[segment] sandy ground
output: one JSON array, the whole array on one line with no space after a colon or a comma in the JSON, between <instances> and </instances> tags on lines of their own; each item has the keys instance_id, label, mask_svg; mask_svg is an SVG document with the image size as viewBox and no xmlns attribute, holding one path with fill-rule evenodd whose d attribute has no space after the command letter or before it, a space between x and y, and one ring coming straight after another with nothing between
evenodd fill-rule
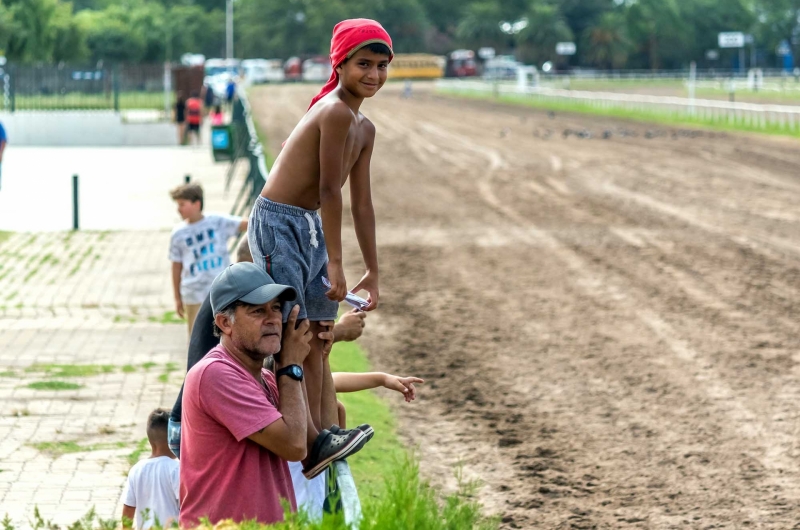
<instances>
[{"instance_id":1,"label":"sandy ground","mask_svg":"<svg viewBox=\"0 0 800 530\"><path fill-rule=\"evenodd\" d=\"M364 341L377 368L423 376L429 381L416 405L397 407L403 437L417 447L425 476L446 487L454 487L453 470L459 462L467 479L481 479L480 499L489 512L501 514L504 528L792 528L800 519L796 501L800 494L797 404L800 400L800 321L800 143L785 139L680 130L445 98L421 91L407 101L391 86L361 109L378 127L378 140L372 163L373 198L378 217L382 304L372 318ZM252 103L275 152L305 110L314 88L282 86L255 90ZM359 279L360 254L346 215L345 253L350 284Z\"/></svg>"}]
</instances>

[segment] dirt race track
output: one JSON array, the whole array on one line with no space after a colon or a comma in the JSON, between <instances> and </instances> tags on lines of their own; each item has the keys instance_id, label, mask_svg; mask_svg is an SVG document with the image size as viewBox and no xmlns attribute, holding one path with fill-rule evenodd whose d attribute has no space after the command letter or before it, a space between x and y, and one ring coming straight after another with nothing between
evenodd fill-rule
<instances>
[{"instance_id":1,"label":"dirt race track","mask_svg":"<svg viewBox=\"0 0 800 530\"><path fill-rule=\"evenodd\" d=\"M502 514L504 528L800 528L797 411L800 397L800 141L710 132L697 133L601 118L559 114L442 97L420 88L408 101L392 86L361 109L377 125L378 139L372 164L373 196L378 220L382 305L369 321L365 343L377 368L427 378L419 403L396 407L405 439L418 447L424 476L451 488L454 465L461 461L465 477L481 479L480 499L489 512ZM274 154L308 105L313 87L281 86L255 90L252 101ZM359 252L348 215L345 224L348 283L355 284L361 272Z\"/></svg>"}]
</instances>

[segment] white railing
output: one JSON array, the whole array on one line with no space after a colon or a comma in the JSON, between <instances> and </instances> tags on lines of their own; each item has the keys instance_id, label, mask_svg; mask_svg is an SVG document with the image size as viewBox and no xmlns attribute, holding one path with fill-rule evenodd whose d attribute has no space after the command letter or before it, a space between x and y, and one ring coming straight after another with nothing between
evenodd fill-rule
<instances>
[{"instance_id":1,"label":"white railing","mask_svg":"<svg viewBox=\"0 0 800 530\"><path fill-rule=\"evenodd\" d=\"M460 93L526 96L544 102L573 102L599 109L619 108L639 111L644 114L661 115L680 115L708 122L735 124L764 129L768 127L791 131L796 131L800 125L800 106L770 105L675 97L606 92L581 91L529 86L519 86L512 83L492 83L483 81L439 80L436 84L437 90Z\"/></svg>"}]
</instances>

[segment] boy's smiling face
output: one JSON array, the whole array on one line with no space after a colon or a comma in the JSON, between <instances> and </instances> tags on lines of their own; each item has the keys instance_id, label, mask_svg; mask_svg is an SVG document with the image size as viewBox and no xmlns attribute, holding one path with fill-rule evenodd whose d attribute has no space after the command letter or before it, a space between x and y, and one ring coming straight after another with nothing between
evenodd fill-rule
<instances>
[{"instance_id":1,"label":"boy's smiling face","mask_svg":"<svg viewBox=\"0 0 800 530\"><path fill-rule=\"evenodd\" d=\"M387 80L390 57L386 55L375 53L363 47L337 69L342 84L347 91L358 97L365 98L374 96Z\"/></svg>"}]
</instances>

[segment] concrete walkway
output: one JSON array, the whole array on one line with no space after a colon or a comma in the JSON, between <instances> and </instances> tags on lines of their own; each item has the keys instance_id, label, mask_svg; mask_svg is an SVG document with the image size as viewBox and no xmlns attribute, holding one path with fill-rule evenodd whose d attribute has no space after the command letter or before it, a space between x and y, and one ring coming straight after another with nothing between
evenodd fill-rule
<instances>
[{"instance_id":1,"label":"concrete walkway","mask_svg":"<svg viewBox=\"0 0 800 530\"><path fill-rule=\"evenodd\" d=\"M0 243L0 506L0 519L7 514L18 528L27 527L37 505L43 517L59 524L72 523L94 506L100 518L121 517L120 498L126 474L132 463L150 453L145 440L145 420L152 408L172 406L185 372L187 335L184 323L175 322L167 257L170 227L179 221L167 192L189 172L203 183L207 194L206 211L228 211L248 165L243 161L228 198L222 193L226 164L213 165L207 148L61 149L9 148L8 166L3 164L3 187L0 193L0 229L18 231ZM82 171L82 211L84 226L96 231L64 232L71 219L67 178L74 171ZM31 175L16 172L25 167Z\"/></svg>"}]
</instances>

